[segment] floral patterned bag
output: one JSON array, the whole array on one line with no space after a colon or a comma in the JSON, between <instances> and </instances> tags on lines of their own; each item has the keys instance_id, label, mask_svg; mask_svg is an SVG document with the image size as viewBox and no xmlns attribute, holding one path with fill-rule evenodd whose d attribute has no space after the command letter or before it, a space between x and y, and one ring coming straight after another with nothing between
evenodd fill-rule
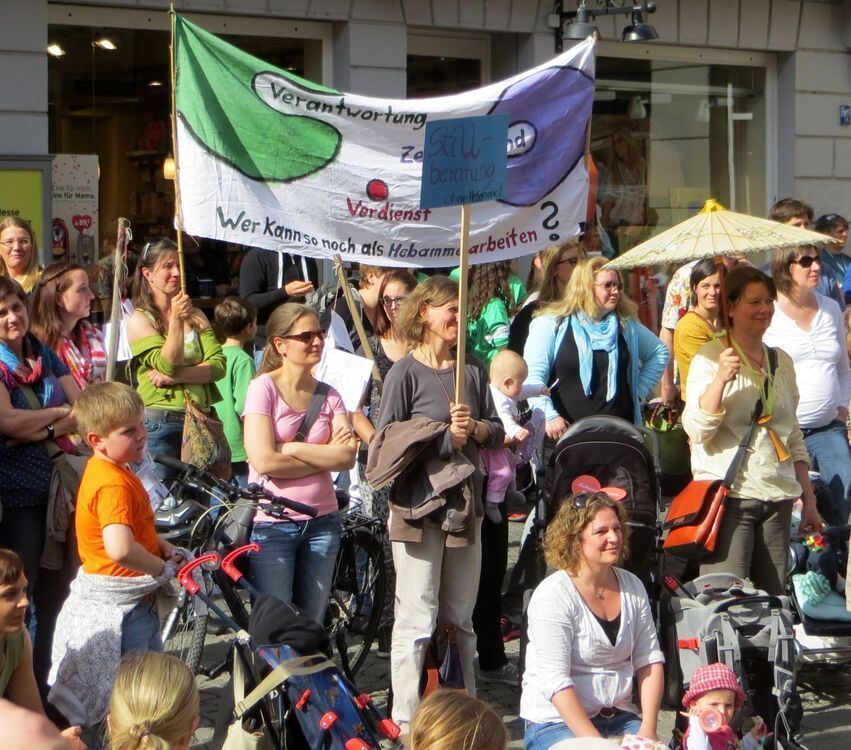
<instances>
[{"instance_id":1,"label":"floral patterned bag","mask_svg":"<svg viewBox=\"0 0 851 750\"><path fill-rule=\"evenodd\" d=\"M230 447L225 436L222 423L214 417L204 412L197 403L184 391L186 407L181 450L181 460L225 480L231 479L232 472Z\"/></svg>"}]
</instances>

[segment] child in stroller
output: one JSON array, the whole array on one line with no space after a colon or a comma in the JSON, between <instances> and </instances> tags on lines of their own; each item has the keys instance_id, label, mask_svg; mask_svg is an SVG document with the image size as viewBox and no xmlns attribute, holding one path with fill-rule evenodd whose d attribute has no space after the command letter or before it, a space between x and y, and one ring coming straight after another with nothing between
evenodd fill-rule
<instances>
[{"instance_id":1,"label":"child in stroller","mask_svg":"<svg viewBox=\"0 0 851 750\"><path fill-rule=\"evenodd\" d=\"M725 665L717 663L704 665L695 671L688 691L683 698L683 706L687 709L689 725L683 738L683 750L757 750L761 747L761 739L769 734L767 725L758 717L754 717L752 729L742 737L741 743L730 725L734 715L745 703L746 697L733 671Z\"/></svg>"}]
</instances>

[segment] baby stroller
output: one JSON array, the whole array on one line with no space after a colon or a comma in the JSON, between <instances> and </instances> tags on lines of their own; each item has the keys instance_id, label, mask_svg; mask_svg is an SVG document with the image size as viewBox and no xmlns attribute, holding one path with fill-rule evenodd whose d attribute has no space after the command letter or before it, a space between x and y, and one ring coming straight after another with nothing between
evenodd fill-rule
<instances>
[{"instance_id":1,"label":"baby stroller","mask_svg":"<svg viewBox=\"0 0 851 750\"><path fill-rule=\"evenodd\" d=\"M672 707L679 704L695 670L703 664L723 662L738 676L747 697L742 717L760 715L773 730L775 748L802 748L799 731L803 710L797 687L797 653L790 606L787 597L772 596L751 587L749 583L725 572L701 576L683 585L668 575L664 582L671 594L667 610L662 613L662 643L666 656L666 699ZM680 746L675 734L674 748ZM678 729L684 729L683 722L679 721Z\"/></svg>"},{"instance_id":2,"label":"baby stroller","mask_svg":"<svg viewBox=\"0 0 851 750\"><path fill-rule=\"evenodd\" d=\"M542 548L544 531L563 501L573 493L572 484L580 477L596 481L598 487L615 487L626 491L624 502L629 519L630 537L630 554L623 566L644 582L655 614L657 608L661 557L659 546L661 535L659 517L661 498L660 491L658 454L654 433L617 417L594 416L581 419L571 425L560 439L549 458L542 491L535 511L536 517L531 542L537 546L535 575L527 577L523 608L524 614L533 589L547 574ZM524 620L522 631L520 662L521 671L524 661L527 628Z\"/></svg>"}]
</instances>

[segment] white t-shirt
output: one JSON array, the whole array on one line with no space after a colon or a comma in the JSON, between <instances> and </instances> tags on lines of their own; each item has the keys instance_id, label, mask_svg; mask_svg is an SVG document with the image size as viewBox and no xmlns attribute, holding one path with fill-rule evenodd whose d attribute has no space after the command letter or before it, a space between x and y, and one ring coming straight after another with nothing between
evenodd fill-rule
<instances>
[{"instance_id":1,"label":"white t-shirt","mask_svg":"<svg viewBox=\"0 0 851 750\"><path fill-rule=\"evenodd\" d=\"M528 611L528 643L519 714L525 719L537 723L563 721L551 701L553 696L566 688L573 687L587 715L593 718L602 708L615 707L627 711L637 712L631 702L633 679L636 672L649 664L664 662L645 589L639 578L624 570L615 568L620 588L621 619L619 632L614 647L566 572L558 571L547 577L533 592Z\"/></svg>"},{"instance_id":2,"label":"white t-shirt","mask_svg":"<svg viewBox=\"0 0 851 750\"><path fill-rule=\"evenodd\" d=\"M793 361L799 394L799 401L796 413L801 428L821 427L836 419L837 407L843 406L847 407L851 398L851 370L849 364L844 320L839 306L834 300L817 293L819 309L812 321L809 331L804 330L776 304L771 324L764 336L764 344L784 350Z\"/></svg>"}]
</instances>

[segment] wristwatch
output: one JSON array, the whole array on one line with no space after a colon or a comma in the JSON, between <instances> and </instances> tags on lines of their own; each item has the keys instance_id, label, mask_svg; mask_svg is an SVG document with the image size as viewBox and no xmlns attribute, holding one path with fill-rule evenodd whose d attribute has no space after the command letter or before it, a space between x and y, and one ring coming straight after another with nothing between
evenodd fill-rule
<instances>
[{"instance_id":1,"label":"wristwatch","mask_svg":"<svg viewBox=\"0 0 851 750\"><path fill-rule=\"evenodd\" d=\"M54 439L55 429L54 424L48 424L45 429L46 429L47 433L47 439L51 439L50 440Z\"/></svg>"}]
</instances>

